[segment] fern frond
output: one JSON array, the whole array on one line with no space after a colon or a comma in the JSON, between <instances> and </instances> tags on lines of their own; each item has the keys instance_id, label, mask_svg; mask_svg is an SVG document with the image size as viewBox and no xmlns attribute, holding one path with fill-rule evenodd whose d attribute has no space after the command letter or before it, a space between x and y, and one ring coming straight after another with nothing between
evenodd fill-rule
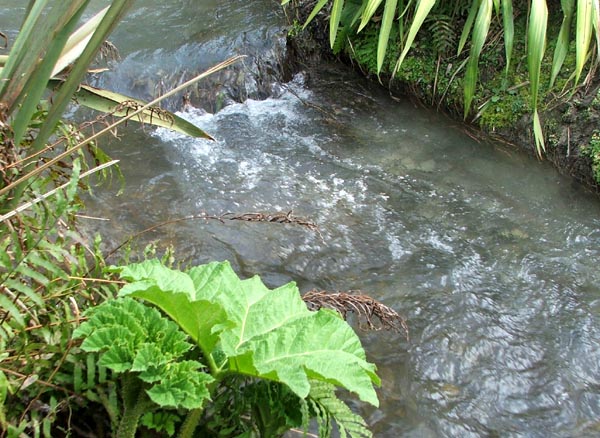
<instances>
[{"instance_id":1,"label":"fern frond","mask_svg":"<svg viewBox=\"0 0 600 438\"><path fill-rule=\"evenodd\" d=\"M309 402L314 411L319 427L319 433L321 438L326 438L331 436L332 426L332 419L337 424L341 438L345 438L349 436L353 438L372 438L372 432L368 429L367 425L362 417L352 412L346 404L335 395L335 386L324 382L316 381L311 381L311 388L309 396Z\"/></svg>"},{"instance_id":2,"label":"fern frond","mask_svg":"<svg viewBox=\"0 0 600 438\"><path fill-rule=\"evenodd\" d=\"M455 48L458 35L457 34L456 27L451 17L445 14L437 14L428 17L429 29L432 39L432 44L436 54L441 56L450 53Z\"/></svg>"}]
</instances>

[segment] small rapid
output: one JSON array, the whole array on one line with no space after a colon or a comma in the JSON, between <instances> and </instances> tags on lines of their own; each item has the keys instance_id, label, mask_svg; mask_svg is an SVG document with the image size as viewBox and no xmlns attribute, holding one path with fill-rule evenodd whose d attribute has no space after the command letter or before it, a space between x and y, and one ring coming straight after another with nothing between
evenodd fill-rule
<instances>
[{"instance_id":1,"label":"small rapid","mask_svg":"<svg viewBox=\"0 0 600 438\"><path fill-rule=\"evenodd\" d=\"M215 142L192 139L161 129L140 137L144 150L131 144L115 146L128 182L123 200L113 205L109 195L98 194L104 213L108 204L130 233L169 218L198 214L293 212L319 225L320 234L292 225L205 221L190 221L156 230L148 239L175 246L178 255L196 263L227 258L241 275L260 274L271 287L295 280L302 289L363 290L407 316L411 341L393 333L363 333L363 338L371 359L377 363L383 379L380 410L356 404L380 437L598 436L598 337L600 328L597 265L600 237L598 202L549 168L502 145L475 141L463 133L460 126L435 113L392 100L379 89L342 70L324 71L318 76L297 75L291 82L279 84L272 97L232 104L213 114L196 108L180 114L217 137Z\"/></svg>"}]
</instances>

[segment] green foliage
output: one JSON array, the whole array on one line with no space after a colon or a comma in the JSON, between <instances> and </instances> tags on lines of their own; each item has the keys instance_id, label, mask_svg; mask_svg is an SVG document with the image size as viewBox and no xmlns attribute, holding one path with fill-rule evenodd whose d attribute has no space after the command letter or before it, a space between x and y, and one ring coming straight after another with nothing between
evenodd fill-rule
<instances>
[{"instance_id":1,"label":"green foliage","mask_svg":"<svg viewBox=\"0 0 600 438\"><path fill-rule=\"evenodd\" d=\"M363 418L358 415L353 413L346 404L341 401L335 394L335 387L325 382L312 382L309 402L311 408L314 412L319 425L319 433L322 438L330 437L333 427L333 421L338 425L341 438L345 438L347 436L367 438L372 436Z\"/></svg>"},{"instance_id":2,"label":"green foliage","mask_svg":"<svg viewBox=\"0 0 600 438\"><path fill-rule=\"evenodd\" d=\"M445 56L456 47L457 31L452 19L452 17L446 14L436 14L428 17L426 23L432 39L431 42L434 53L440 56Z\"/></svg>"},{"instance_id":3,"label":"green foliage","mask_svg":"<svg viewBox=\"0 0 600 438\"><path fill-rule=\"evenodd\" d=\"M162 411L156 412L148 412L142 416L140 424L151 430L154 430L159 433L164 431L169 436L175 436L176 426L179 421L180 417L174 413Z\"/></svg>"},{"instance_id":4,"label":"green foliage","mask_svg":"<svg viewBox=\"0 0 600 438\"><path fill-rule=\"evenodd\" d=\"M305 398L310 390L309 378L323 380L355 392L361 399L374 405L379 405L372 383L379 384L374 365L368 363L359 340L349 325L334 312L323 310L312 312L307 309L295 284L291 283L270 291L257 276L247 280L240 280L227 262L196 266L185 272L168 269L156 259L118 269L122 278L130 282L118 294L143 299L161 308L200 346L215 376L232 372L286 383L300 398ZM345 364L341 370L338 366L339 362Z\"/></svg>"},{"instance_id":5,"label":"green foliage","mask_svg":"<svg viewBox=\"0 0 600 438\"><path fill-rule=\"evenodd\" d=\"M589 143L586 147L582 148L582 153L590 157L592 161L592 167L596 181L600 183L600 131L596 130L592 135L590 139Z\"/></svg>"},{"instance_id":6,"label":"green foliage","mask_svg":"<svg viewBox=\"0 0 600 438\"><path fill-rule=\"evenodd\" d=\"M457 79L462 79L463 95L463 114L466 119L473 114L474 102L477 98L477 86L482 68L480 60L486 51L494 49L496 35L503 35L506 82L506 87L520 86L520 82L510 82L513 52L520 51L516 56L526 58L529 78L529 96L536 150L541 155L545 147L539 111L542 82L550 87L566 85L555 83L561 72L565 70L565 59L573 42L576 58L573 77L569 81L569 86L573 90L580 85L580 79L587 65L592 72L598 62L597 50L600 45L600 27L597 23L600 15L600 3L595 0L561 0L561 12L552 10L550 15L562 12L562 22L559 32L550 36L548 6L547 0L530 0L525 4L515 3L511 0L463 0L456 2L437 2L433 1L399 2L395 0L361 0L360 25L353 33L366 32L374 28L378 31L377 43L372 49L372 55L363 57L370 71L391 73L392 77L403 79L402 65L409 60L409 52L417 49L422 39L436 55L454 44L458 57L464 57L463 50L470 43L465 69ZM329 17L332 45L339 44L334 37L339 33L334 32L344 15L343 11ZM516 35L515 20L525 17L528 22L523 26L529 29L528 34ZM555 47L551 61L544 61L546 41L551 36ZM392 44L395 38L390 22L399 21L399 45ZM311 21L329 1L320 0L307 21ZM386 59L390 54L397 59L395 67L388 70ZM461 28L462 32L457 45L452 30ZM501 18L502 34L498 34L493 24ZM548 63L550 74L545 77L542 65ZM570 32L574 15L576 23L574 37ZM440 89L436 73L433 88ZM380 25L373 18L380 15L382 19ZM426 27L428 32L423 32L421 27ZM595 47L591 42L595 37ZM479 108L475 117L480 115ZM453 64L449 59L447 65Z\"/></svg>"},{"instance_id":7,"label":"green foliage","mask_svg":"<svg viewBox=\"0 0 600 438\"><path fill-rule=\"evenodd\" d=\"M270 291L258 277L240 281L227 262L197 266L184 271L170 269L156 259L112 269L128 282L119 293L121 298L108 301L88 311L89 319L73 332L73 338L84 338L80 349L98 355L96 364L123 376L119 433L132 437L145 411L135 408L142 403L145 410L156 413L145 417L143 424L155 430L163 408L178 408L189 413L181 428L181 434L190 437L198 422L203 436L245 436L276 437L293 427L308 427L310 417L316 418L324 437L330 436L333 422L337 424L342 434L357 437L371 436L362 420L335 396L335 387L341 387L356 393L361 399L374 405L379 404L372 384L380 384L373 365L367 362L360 341L349 325L331 310L309 311L293 282ZM131 296L155 305L171 317L170 322L155 309L134 301ZM154 405L148 405L140 395L145 395ZM178 420L169 416L169 424L176 425ZM207 366L205 371L199 361L200 356ZM188 335L195 345L186 340Z\"/></svg>"},{"instance_id":8,"label":"green foliage","mask_svg":"<svg viewBox=\"0 0 600 438\"><path fill-rule=\"evenodd\" d=\"M73 332L73 339L85 338L81 346L82 351L100 353L98 363L118 374L128 372L135 373L140 380L148 384L145 390L152 401L162 407L193 409L199 408L209 396L207 386L213 379L201 370L203 366L200 362L193 360L183 360L184 356L192 347L176 324L161 316L157 310L143 305L134 300L125 298L118 300L111 300L90 309L86 314L90 318Z\"/></svg>"}]
</instances>

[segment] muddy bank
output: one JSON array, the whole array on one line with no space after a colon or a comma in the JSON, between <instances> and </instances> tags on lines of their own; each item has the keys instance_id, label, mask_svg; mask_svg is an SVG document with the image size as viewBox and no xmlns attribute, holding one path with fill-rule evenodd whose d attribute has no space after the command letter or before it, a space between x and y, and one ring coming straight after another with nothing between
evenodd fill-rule
<instances>
[{"instance_id":1,"label":"muddy bank","mask_svg":"<svg viewBox=\"0 0 600 438\"><path fill-rule=\"evenodd\" d=\"M383 74L378 78L372 65L373 55L369 56L367 51L358 49L362 42L367 48L377 34L376 29L372 32L364 31L353 44L352 48L334 55L329 45L328 15L326 11L319 13L304 31L301 27L313 8L315 0L297 2L286 11L291 27L288 38L288 62L292 69L304 68L309 70L316 67L324 60L337 60L355 69L388 89L393 96L415 99L422 104L443 111L458 121L463 121L462 96L462 86L456 78L445 78L449 86L440 87L444 75L453 75L451 61L441 65L424 51L411 51L405 62L407 66L403 78L391 80ZM600 99L598 95L600 80L571 94L548 93L540 112L546 143L546 151L542 159L550 161L559 172L570 176L577 182L596 194L600 194L600 137L598 133L600 117ZM496 65L490 63L482 66L480 77L481 90L477 104L487 107L484 115L480 112L473 117L470 123L465 123L465 128L477 136L491 138L508 144L512 147L537 157L533 137L531 117L528 110L527 98L512 99L516 92L506 93L498 98L497 79L503 60L496 60ZM426 74L435 70L435 77Z\"/></svg>"}]
</instances>

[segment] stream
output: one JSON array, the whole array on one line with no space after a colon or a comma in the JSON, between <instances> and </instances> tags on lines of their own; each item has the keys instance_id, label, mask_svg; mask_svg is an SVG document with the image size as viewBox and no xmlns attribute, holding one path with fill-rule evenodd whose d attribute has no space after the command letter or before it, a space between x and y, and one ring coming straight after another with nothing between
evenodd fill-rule
<instances>
[{"instance_id":1,"label":"stream","mask_svg":"<svg viewBox=\"0 0 600 438\"><path fill-rule=\"evenodd\" d=\"M129 125L120 131L120 140L106 138L103 148L120 163L127 185L118 197L119 184L98 188L87 202L86 214L106 220L83 219L85 225L103 234L108 247L160 222L203 213L292 212L317 224L321 234L296 225L194 220L174 222L141 236L139 245L155 241L160 248L173 245L177 258L195 264L227 259L241 276L259 274L271 288L294 280L303 292L313 288L336 291L362 290L404 315L411 331L409 341L400 333L360 332L369 360L377 364L383 383L377 410L349 398L352 408L365 417L376 437L600 437L600 304L598 263L600 248L600 202L542 161L523 155L510 145L473 140L460 124L404 98L392 99L387 92L340 66L324 65L317 71L297 73L291 80L262 84L249 73L237 87L240 102L224 96L217 111L192 108L179 114L213 135L216 141L189 138L166 130ZM158 88L175 86L183 78L237 53L250 55L243 64L248 69L260 64L254 57L272 58L285 42L285 19L276 1L266 0L146 0L138 2L112 36L122 56L96 83L107 88L145 98ZM0 13L0 29L12 28L26 1L8 0Z\"/></svg>"}]
</instances>

